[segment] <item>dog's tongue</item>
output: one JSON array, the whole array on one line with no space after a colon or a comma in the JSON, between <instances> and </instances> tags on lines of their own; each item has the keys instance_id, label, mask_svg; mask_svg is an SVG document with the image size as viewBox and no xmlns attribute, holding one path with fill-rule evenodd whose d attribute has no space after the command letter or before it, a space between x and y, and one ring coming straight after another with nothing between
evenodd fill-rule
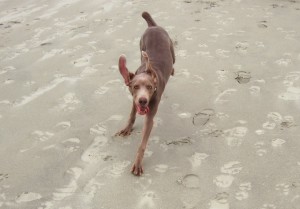
<instances>
[{"instance_id":1,"label":"dog's tongue","mask_svg":"<svg viewBox=\"0 0 300 209\"><path fill-rule=\"evenodd\" d=\"M137 111L140 115L144 115L148 113L149 111L149 107L142 107L138 105L137 106Z\"/></svg>"}]
</instances>

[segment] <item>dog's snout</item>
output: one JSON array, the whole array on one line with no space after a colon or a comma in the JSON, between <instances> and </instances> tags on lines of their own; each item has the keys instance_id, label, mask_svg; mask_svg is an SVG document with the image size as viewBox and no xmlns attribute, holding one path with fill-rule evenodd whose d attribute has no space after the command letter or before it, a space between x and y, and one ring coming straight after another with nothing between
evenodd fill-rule
<instances>
[{"instance_id":1,"label":"dog's snout","mask_svg":"<svg viewBox=\"0 0 300 209\"><path fill-rule=\"evenodd\" d=\"M139 104L142 106L145 106L147 103L147 99L143 97L142 96L139 100Z\"/></svg>"}]
</instances>

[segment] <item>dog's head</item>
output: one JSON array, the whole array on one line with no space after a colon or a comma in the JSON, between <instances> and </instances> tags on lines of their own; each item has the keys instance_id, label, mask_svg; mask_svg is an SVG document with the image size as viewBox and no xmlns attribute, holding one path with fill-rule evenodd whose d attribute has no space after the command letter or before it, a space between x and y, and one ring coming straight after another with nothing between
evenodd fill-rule
<instances>
[{"instance_id":1,"label":"dog's head","mask_svg":"<svg viewBox=\"0 0 300 209\"><path fill-rule=\"evenodd\" d=\"M124 79L125 84L128 86L131 93L132 94L134 103L136 107L137 112L142 115L144 115L148 113L150 109L149 108L149 103L156 90L157 84L157 76L155 72L152 68L150 63L149 58L146 52L142 51L142 55L144 60L145 60L145 69L143 73L135 74L129 72L126 66L126 59L124 55L121 55L119 59L119 69L120 73Z\"/></svg>"}]
</instances>

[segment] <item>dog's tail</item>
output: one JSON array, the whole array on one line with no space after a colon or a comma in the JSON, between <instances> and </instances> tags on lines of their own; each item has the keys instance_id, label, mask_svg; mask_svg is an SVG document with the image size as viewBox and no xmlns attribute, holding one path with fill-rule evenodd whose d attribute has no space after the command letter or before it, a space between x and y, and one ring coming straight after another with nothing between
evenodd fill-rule
<instances>
[{"instance_id":1,"label":"dog's tail","mask_svg":"<svg viewBox=\"0 0 300 209\"><path fill-rule=\"evenodd\" d=\"M157 25L153 19L152 19L151 15L147 12L146 11L142 13L142 16L146 21L148 25L148 27L150 27L157 26Z\"/></svg>"}]
</instances>

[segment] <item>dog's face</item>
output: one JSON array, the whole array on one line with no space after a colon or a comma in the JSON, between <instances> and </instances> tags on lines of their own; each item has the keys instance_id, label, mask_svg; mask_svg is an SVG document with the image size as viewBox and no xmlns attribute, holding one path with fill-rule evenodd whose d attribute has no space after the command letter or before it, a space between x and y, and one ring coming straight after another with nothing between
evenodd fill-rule
<instances>
[{"instance_id":1,"label":"dog's face","mask_svg":"<svg viewBox=\"0 0 300 209\"><path fill-rule=\"evenodd\" d=\"M149 112L149 102L153 95L156 90L155 82L152 76L147 73L142 73L138 75L135 75L129 85L129 88L131 93L138 112L139 114L143 115Z\"/></svg>"},{"instance_id":2,"label":"dog's face","mask_svg":"<svg viewBox=\"0 0 300 209\"><path fill-rule=\"evenodd\" d=\"M119 60L119 68L120 72L124 79L126 85L128 86L131 93L132 94L134 103L136 107L136 109L139 114L144 115L148 113L150 109L149 108L149 103L152 97L156 90L156 74L150 69L145 70L145 73L141 73L137 75L132 74L134 73L129 72L126 66L126 60L125 56L122 55Z\"/></svg>"}]
</instances>

